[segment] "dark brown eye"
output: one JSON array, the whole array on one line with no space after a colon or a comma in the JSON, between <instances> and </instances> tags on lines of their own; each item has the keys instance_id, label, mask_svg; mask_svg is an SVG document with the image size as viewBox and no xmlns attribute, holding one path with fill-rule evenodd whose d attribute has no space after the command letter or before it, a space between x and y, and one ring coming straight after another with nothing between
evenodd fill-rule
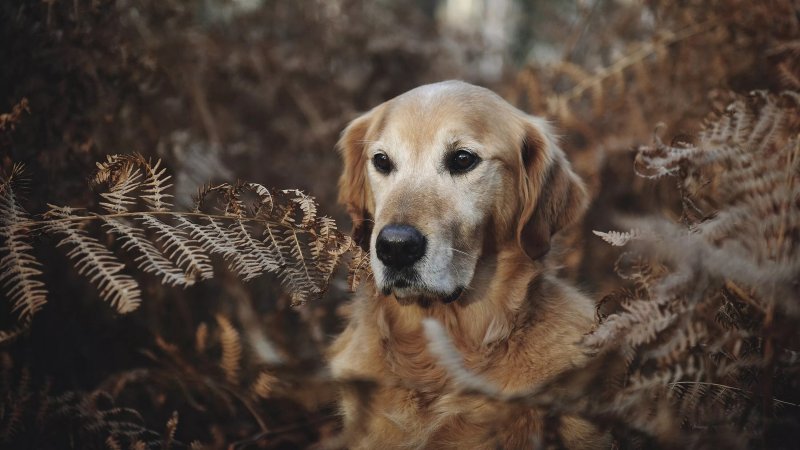
<instances>
[{"instance_id":1,"label":"dark brown eye","mask_svg":"<svg viewBox=\"0 0 800 450\"><path fill-rule=\"evenodd\" d=\"M390 173L393 167L391 161L387 155L383 153L378 153L373 156L372 161L375 168L380 172L384 174Z\"/></svg>"},{"instance_id":2,"label":"dark brown eye","mask_svg":"<svg viewBox=\"0 0 800 450\"><path fill-rule=\"evenodd\" d=\"M480 160L478 156L468 150L460 149L448 156L446 163L449 171L453 174L458 174L467 172L474 168Z\"/></svg>"}]
</instances>

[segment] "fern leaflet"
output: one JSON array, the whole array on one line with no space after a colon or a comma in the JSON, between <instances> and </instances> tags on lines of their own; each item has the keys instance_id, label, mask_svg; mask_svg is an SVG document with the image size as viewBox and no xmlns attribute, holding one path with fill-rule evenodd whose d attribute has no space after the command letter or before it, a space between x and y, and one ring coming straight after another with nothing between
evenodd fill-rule
<instances>
[{"instance_id":1,"label":"fern leaflet","mask_svg":"<svg viewBox=\"0 0 800 450\"><path fill-rule=\"evenodd\" d=\"M13 311L17 312L21 321L26 322L46 303L47 292L43 283L36 278L41 274L41 265L30 253L32 248L28 240L30 227L24 225L29 219L27 213L20 205L14 189L22 174L22 165L14 165L10 174L0 181L0 236L3 242L0 246L0 279L12 304Z\"/></svg>"},{"instance_id":2,"label":"fern leaflet","mask_svg":"<svg viewBox=\"0 0 800 450\"><path fill-rule=\"evenodd\" d=\"M137 309L141 300L141 293L137 282L129 276L122 273L125 265L121 262L104 246L96 239L90 236L70 219L75 219L72 208L50 205L50 209L44 218L50 219L46 229L52 233L64 236L57 246L69 246L73 248L66 255L74 261L79 274L86 276L92 283L98 286L101 297L108 302L121 313L127 313Z\"/></svg>"}]
</instances>

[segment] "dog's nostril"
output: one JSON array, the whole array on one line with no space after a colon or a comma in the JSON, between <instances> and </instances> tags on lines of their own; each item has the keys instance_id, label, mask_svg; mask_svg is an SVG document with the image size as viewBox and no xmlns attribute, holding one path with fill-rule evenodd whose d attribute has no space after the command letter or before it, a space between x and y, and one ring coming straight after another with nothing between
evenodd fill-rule
<instances>
[{"instance_id":1,"label":"dog's nostril","mask_svg":"<svg viewBox=\"0 0 800 450\"><path fill-rule=\"evenodd\" d=\"M425 254L426 239L417 229L412 226L404 224L391 224L384 227L380 232L376 240L376 252L378 257L386 266L394 268L401 268L410 266L421 258Z\"/></svg>"}]
</instances>

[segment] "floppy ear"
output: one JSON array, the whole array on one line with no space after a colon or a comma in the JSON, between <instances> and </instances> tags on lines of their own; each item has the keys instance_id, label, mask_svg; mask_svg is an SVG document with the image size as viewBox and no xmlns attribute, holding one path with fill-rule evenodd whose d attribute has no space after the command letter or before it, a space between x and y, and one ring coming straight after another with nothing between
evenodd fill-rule
<instances>
[{"instance_id":1,"label":"floppy ear","mask_svg":"<svg viewBox=\"0 0 800 450\"><path fill-rule=\"evenodd\" d=\"M585 210L588 202L588 196L583 182L573 171L564 153L557 145L548 125L544 120L528 116L525 121L521 150L520 197L523 203L517 229L517 242L532 260L539 259L549 251L551 238L555 233L577 220Z\"/></svg>"},{"instance_id":2,"label":"floppy ear","mask_svg":"<svg viewBox=\"0 0 800 450\"><path fill-rule=\"evenodd\" d=\"M344 130L336 146L343 159L344 167L339 180L339 192L338 199L339 203L345 206L351 218L353 225L352 236L356 243L365 250L369 250L369 244L372 227L372 219L369 213L368 206L369 196L366 170L367 156L364 148L366 135L371 122L372 113L367 113L352 121Z\"/></svg>"}]
</instances>

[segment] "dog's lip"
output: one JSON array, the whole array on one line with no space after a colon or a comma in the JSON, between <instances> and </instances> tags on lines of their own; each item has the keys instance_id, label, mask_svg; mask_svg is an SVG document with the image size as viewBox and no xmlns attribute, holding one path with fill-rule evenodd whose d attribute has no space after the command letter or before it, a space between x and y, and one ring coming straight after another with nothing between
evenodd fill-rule
<instances>
[{"instance_id":1,"label":"dog's lip","mask_svg":"<svg viewBox=\"0 0 800 450\"><path fill-rule=\"evenodd\" d=\"M453 302L459 299L465 288L459 287L450 294L443 298L442 301L446 304L452 303Z\"/></svg>"},{"instance_id":2,"label":"dog's lip","mask_svg":"<svg viewBox=\"0 0 800 450\"><path fill-rule=\"evenodd\" d=\"M413 279L401 276L389 281L380 288L384 295L389 295L397 289L404 289L408 288L415 287L415 283Z\"/></svg>"},{"instance_id":3,"label":"dog's lip","mask_svg":"<svg viewBox=\"0 0 800 450\"><path fill-rule=\"evenodd\" d=\"M453 303L461 297L464 291L464 287L459 287L449 293L428 291L424 289L416 293L409 293L405 295L397 290L412 287L414 286L406 280L399 280L387 285L381 289L383 294L386 296L393 294L398 299L404 299L408 297L413 297L417 296L431 300L432 299L440 300L445 304Z\"/></svg>"}]
</instances>

